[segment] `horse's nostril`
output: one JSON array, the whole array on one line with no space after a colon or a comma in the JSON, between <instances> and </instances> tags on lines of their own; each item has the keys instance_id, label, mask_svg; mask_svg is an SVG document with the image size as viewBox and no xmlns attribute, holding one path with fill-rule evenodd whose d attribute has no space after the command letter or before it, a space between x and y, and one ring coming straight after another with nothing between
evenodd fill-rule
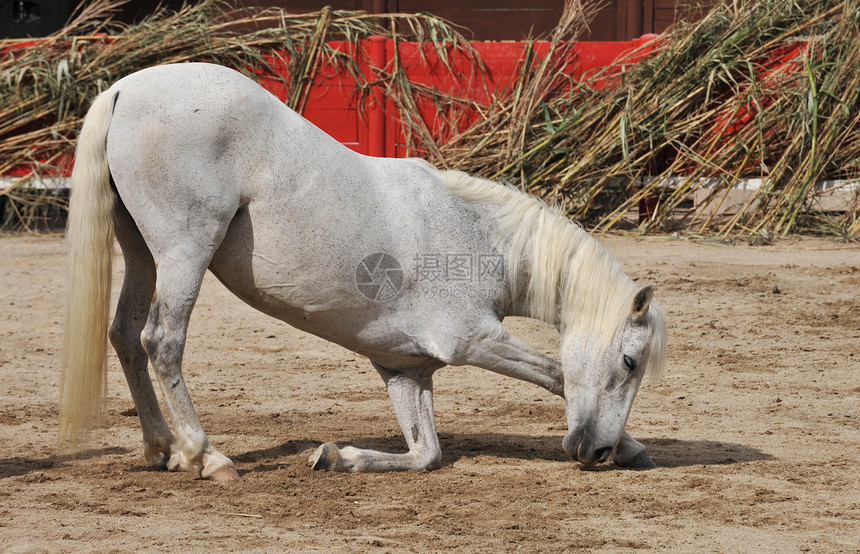
<instances>
[{"instance_id":1,"label":"horse's nostril","mask_svg":"<svg viewBox=\"0 0 860 554\"><path fill-rule=\"evenodd\" d=\"M613 451L613 447L603 447L595 451L595 459L600 463L605 462L609 457Z\"/></svg>"}]
</instances>

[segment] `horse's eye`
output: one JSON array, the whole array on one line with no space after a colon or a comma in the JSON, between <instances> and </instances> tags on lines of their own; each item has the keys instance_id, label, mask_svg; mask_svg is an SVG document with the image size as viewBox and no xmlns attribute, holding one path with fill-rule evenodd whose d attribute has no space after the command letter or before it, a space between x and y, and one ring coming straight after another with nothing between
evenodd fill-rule
<instances>
[{"instance_id":1,"label":"horse's eye","mask_svg":"<svg viewBox=\"0 0 860 554\"><path fill-rule=\"evenodd\" d=\"M626 369L631 372L635 371L637 368L637 364L629 355L623 355L623 362Z\"/></svg>"}]
</instances>

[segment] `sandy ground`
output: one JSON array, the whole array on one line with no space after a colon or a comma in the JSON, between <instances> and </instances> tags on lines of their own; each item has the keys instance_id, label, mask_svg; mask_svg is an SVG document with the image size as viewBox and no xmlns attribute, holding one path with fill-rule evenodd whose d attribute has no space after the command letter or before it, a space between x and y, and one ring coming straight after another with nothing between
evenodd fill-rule
<instances>
[{"instance_id":1,"label":"sandy ground","mask_svg":"<svg viewBox=\"0 0 860 554\"><path fill-rule=\"evenodd\" d=\"M659 468L632 472L608 466L584 472L560 448L565 429L562 401L536 387L473 368L445 368L436 374L437 421L444 453L442 468L431 472L361 475L314 472L307 465L308 452L324 440L402 452L404 445L381 381L365 359L249 309L208 276L189 331L185 375L200 417L214 444L234 460L243 480L228 486L151 468L144 462L138 423L117 361L110 357L108 423L81 458L59 457L56 444L64 250L60 237L0 236L0 550L9 552L110 551L482 551L663 550L695 552L859 552L860 543L860 246L832 241L785 240L769 246L733 246L668 239L605 238L601 239L637 281L658 283L658 297L669 314L669 370L662 381L642 387L627 428L646 445ZM524 319L506 321L515 333L545 352L555 352L558 335L547 325Z\"/></svg>"}]
</instances>

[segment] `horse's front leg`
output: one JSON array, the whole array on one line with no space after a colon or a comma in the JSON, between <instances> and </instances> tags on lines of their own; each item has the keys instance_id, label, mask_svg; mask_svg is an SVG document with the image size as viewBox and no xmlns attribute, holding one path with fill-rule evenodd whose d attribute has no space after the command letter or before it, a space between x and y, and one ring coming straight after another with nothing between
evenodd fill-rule
<instances>
[{"instance_id":1,"label":"horse's front leg","mask_svg":"<svg viewBox=\"0 0 860 554\"><path fill-rule=\"evenodd\" d=\"M162 395L171 417L176 435L176 441L171 445L167 467L170 471L180 469L197 473L203 477L215 480L235 480L240 478L231 461L211 446L195 412L181 372L181 363L185 344L188 321L202 281L203 268L198 272L185 271L177 265L169 267L159 267L155 294L141 340L149 358L162 391Z\"/></svg>"},{"instance_id":2,"label":"horse's front leg","mask_svg":"<svg viewBox=\"0 0 860 554\"><path fill-rule=\"evenodd\" d=\"M657 467L655 463L648 455L644 446L635 439L625 430L622 434L621 438L614 451L612 457L614 463L619 466L635 469L647 469Z\"/></svg>"},{"instance_id":3,"label":"horse's front leg","mask_svg":"<svg viewBox=\"0 0 860 554\"><path fill-rule=\"evenodd\" d=\"M482 331L475 333L466 350L457 353L451 361L451 365L472 365L537 385L560 397L564 397L564 381L561 365L558 361L537 351L510 334L498 321L484 323Z\"/></svg>"},{"instance_id":4,"label":"horse's front leg","mask_svg":"<svg viewBox=\"0 0 860 554\"><path fill-rule=\"evenodd\" d=\"M324 443L310 456L310 462L314 469L347 472L375 472L430 469L438 466L441 459L441 451L435 426L433 403L432 375L435 369L394 371L384 368L374 363L385 382L400 426L410 450L403 455L356 448L350 446L339 448L332 443Z\"/></svg>"}]
</instances>

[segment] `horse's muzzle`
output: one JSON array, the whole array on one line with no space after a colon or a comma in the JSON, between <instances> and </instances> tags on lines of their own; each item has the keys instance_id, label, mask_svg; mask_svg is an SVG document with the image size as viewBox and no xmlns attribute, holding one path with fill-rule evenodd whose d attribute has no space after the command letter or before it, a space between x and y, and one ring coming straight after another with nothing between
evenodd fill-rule
<instances>
[{"instance_id":1,"label":"horse's muzzle","mask_svg":"<svg viewBox=\"0 0 860 554\"><path fill-rule=\"evenodd\" d=\"M570 457L577 460L585 466L590 466L607 461L615 448L609 445L594 445L585 432L580 431L567 433L562 442L563 448Z\"/></svg>"}]
</instances>

